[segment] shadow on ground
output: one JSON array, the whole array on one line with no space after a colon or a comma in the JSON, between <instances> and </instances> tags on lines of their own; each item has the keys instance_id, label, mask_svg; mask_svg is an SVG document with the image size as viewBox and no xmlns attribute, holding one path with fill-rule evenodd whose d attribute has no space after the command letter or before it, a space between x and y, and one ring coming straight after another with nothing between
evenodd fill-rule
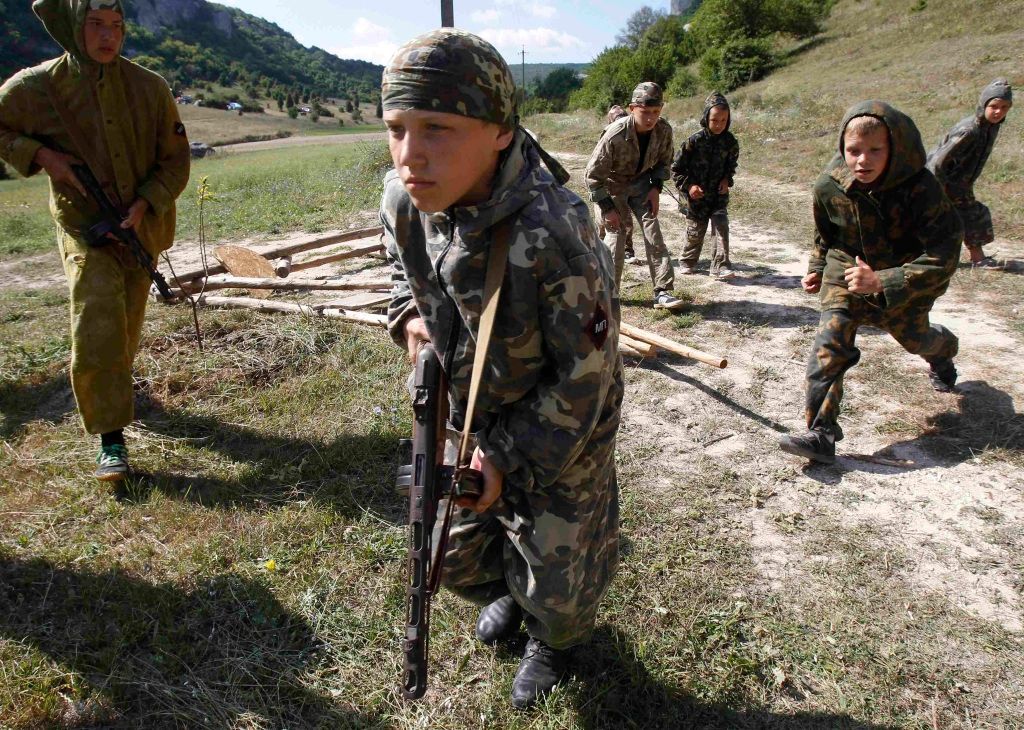
<instances>
[{"instance_id":1,"label":"shadow on ground","mask_svg":"<svg viewBox=\"0 0 1024 730\"><path fill-rule=\"evenodd\" d=\"M40 706L39 717L25 718L31 726L150 727L252 726L255 718L267 718L259 727L383 727L383 720L338 708L307 686L304 676L320 650L312 628L304 619L288 612L263 583L225 574L188 586L169 583L151 583L115 570L94 573L70 570L38 559L22 561L0 554L0 636L41 651L75 675L65 674L48 690L50 700L61 695L82 701L50 704L49 712Z\"/></svg>"}]
</instances>

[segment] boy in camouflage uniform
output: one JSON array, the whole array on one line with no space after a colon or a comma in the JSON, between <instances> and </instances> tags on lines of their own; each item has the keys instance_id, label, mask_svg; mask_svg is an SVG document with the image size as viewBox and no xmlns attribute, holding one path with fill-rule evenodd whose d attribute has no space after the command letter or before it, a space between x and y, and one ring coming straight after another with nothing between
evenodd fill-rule
<instances>
[{"instance_id":1,"label":"boy in camouflage uniform","mask_svg":"<svg viewBox=\"0 0 1024 730\"><path fill-rule=\"evenodd\" d=\"M628 264L641 263L636 256L633 243L632 232L631 227L624 245L624 263ZM607 126L629 114L622 106L617 104L610 107L606 115L606 124L605 131L607 130ZM602 240L605 238L607 231L604 225L603 215L599 205L595 204L593 206L594 217L598 227L598 235ZM601 132L603 137L604 131Z\"/></svg>"},{"instance_id":2,"label":"boy in camouflage uniform","mask_svg":"<svg viewBox=\"0 0 1024 730\"><path fill-rule=\"evenodd\" d=\"M139 345L150 280L123 245L115 242L96 249L86 244L84 234L101 215L71 170L71 165L86 162L110 198L126 210L122 227L133 227L152 256L171 246L175 228L175 200L187 183L189 172L189 145L169 88L163 78L119 56L124 37L122 0L36 0L32 8L51 35L67 51L59 57L18 73L0 87L0 156L24 177L45 170L50 179L50 207L57 224L57 240L70 290L72 352L71 381L83 426L88 433L102 435L95 476L104 481L122 480L129 470L122 429L134 419L132 364ZM67 128L60 114L75 121L78 130Z\"/></svg>"},{"instance_id":3,"label":"boy in camouflage uniform","mask_svg":"<svg viewBox=\"0 0 1024 730\"><path fill-rule=\"evenodd\" d=\"M739 155L738 141L729 130L731 119L730 109L726 98L718 92L713 92L706 99L700 123L702 129L689 137L682 145L671 167L672 178L681 195L680 207L687 220L687 241L683 252L681 274L695 273L709 221L717 234L710 270L711 276L724 279L734 276L729 255L729 236L727 206Z\"/></svg>"},{"instance_id":4,"label":"boy in camouflage uniform","mask_svg":"<svg viewBox=\"0 0 1024 730\"><path fill-rule=\"evenodd\" d=\"M858 327L868 325L886 330L908 351L919 355L929 363L932 386L941 391L953 390L957 375L953 360L958 350L958 340L945 326L930 324L929 313L936 299L944 293L957 266L963 228L936 178L925 167L925 151L916 127L911 119L882 101L864 101L847 111L840 128L839 152L814 185L813 206L816 234L803 287L809 294L820 291L821 309L820 327L808 361L805 417L808 431L803 435L781 437L780 447L787 452L824 463L835 461L835 443L844 436L838 422L844 374L859 361L860 353L854 344Z\"/></svg>"},{"instance_id":5,"label":"boy in camouflage uniform","mask_svg":"<svg viewBox=\"0 0 1024 730\"><path fill-rule=\"evenodd\" d=\"M382 101L395 170L386 176L380 214L395 282L388 314L390 335L412 355L422 341L432 341L448 377L453 427L462 429L482 308L485 269L495 230L507 231L511 246L472 428L476 442L471 464L484 474L484 494L455 513L441 579L448 588L483 607L476 628L479 639L490 644L517 632L524 619L530 636L512 688L512 705L523 709L551 690L564 674L568 649L587 640L618 561L618 506L614 453L623 389L621 360L617 351L619 309L608 251L597 238L587 205L540 167L557 167L518 124L514 80L506 63L489 43L474 35L446 28L413 39L397 51L383 74Z\"/></svg>"},{"instance_id":6,"label":"boy in camouflage uniform","mask_svg":"<svg viewBox=\"0 0 1024 730\"><path fill-rule=\"evenodd\" d=\"M600 208L607 233L605 240L613 252L616 287L621 281L625 246L631 235L634 215L642 227L648 265L654 289L654 307L675 310L682 308L685 303L671 294L674 284L674 274L670 256L663 239L658 216L660 196L672 157L672 130L668 122L660 118L663 102L661 87L651 82L642 82L633 92L628 115L607 126L588 163L585 175L591 198Z\"/></svg>"},{"instance_id":7,"label":"boy in camouflage uniform","mask_svg":"<svg viewBox=\"0 0 1024 730\"><path fill-rule=\"evenodd\" d=\"M965 242L974 268L1003 268L994 258L984 255L982 246L995 240L990 210L974 198L973 185L981 173L995 143L1001 126L1012 104L1012 88L1006 79L996 79L982 90L975 113L965 118L952 128L936 148L929 153L927 165L943 186L963 222Z\"/></svg>"}]
</instances>

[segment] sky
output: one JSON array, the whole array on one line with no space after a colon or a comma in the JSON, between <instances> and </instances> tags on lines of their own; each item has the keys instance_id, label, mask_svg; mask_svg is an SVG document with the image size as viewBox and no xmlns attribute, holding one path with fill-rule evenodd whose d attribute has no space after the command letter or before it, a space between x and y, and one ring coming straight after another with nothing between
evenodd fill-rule
<instances>
[{"instance_id":1,"label":"sky","mask_svg":"<svg viewBox=\"0 0 1024 730\"><path fill-rule=\"evenodd\" d=\"M644 5L667 12L670 0L498 0L454 0L455 26L482 36L494 44L511 65L521 62L520 53L525 45L527 63L587 63L606 47L611 46L630 15ZM306 46L318 46L342 58L364 60L383 65L400 45L411 38L440 26L440 0L403 0L388 2L380 0L296 0L214 0L220 4L231 6L275 23Z\"/></svg>"}]
</instances>

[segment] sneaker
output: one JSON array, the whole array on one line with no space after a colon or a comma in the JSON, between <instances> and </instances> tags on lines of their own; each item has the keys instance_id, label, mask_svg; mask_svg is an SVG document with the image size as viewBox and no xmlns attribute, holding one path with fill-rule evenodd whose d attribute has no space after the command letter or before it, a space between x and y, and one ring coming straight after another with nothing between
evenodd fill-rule
<instances>
[{"instance_id":1,"label":"sneaker","mask_svg":"<svg viewBox=\"0 0 1024 730\"><path fill-rule=\"evenodd\" d=\"M515 676L511 696L511 704L517 709L528 709L552 691L565 674L569 651L555 649L532 637L527 642L524 654Z\"/></svg>"},{"instance_id":2,"label":"sneaker","mask_svg":"<svg viewBox=\"0 0 1024 730\"><path fill-rule=\"evenodd\" d=\"M780 449L787 453L802 457L826 464L832 464L835 460L835 440L834 436L823 431L815 430L810 430L800 435L785 435L780 438L779 443Z\"/></svg>"},{"instance_id":3,"label":"sneaker","mask_svg":"<svg viewBox=\"0 0 1024 730\"><path fill-rule=\"evenodd\" d=\"M655 294L653 306L656 309L666 309L672 311L676 311L686 306L684 301L670 294L666 291L660 291Z\"/></svg>"},{"instance_id":4,"label":"sneaker","mask_svg":"<svg viewBox=\"0 0 1024 730\"><path fill-rule=\"evenodd\" d=\"M483 608L480 613L476 625L476 636L484 645L493 645L503 639L508 638L514 634L522 624L523 616L523 610L511 595L506 595L494 601Z\"/></svg>"},{"instance_id":5,"label":"sneaker","mask_svg":"<svg viewBox=\"0 0 1024 730\"><path fill-rule=\"evenodd\" d=\"M692 275L696 273L695 267L687 265L680 265L680 273L684 275Z\"/></svg>"},{"instance_id":6,"label":"sneaker","mask_svg":"<svg viewBox=\"0 0 1024 730\"><path fill-rule=\"evenodd\" d=\"M936 362L930 363L929 378L934 389L939 392L954 392L958 374L952 359L947 358Z\"/></svg>"},{"instance_id":7,"label":"sneaker","mask_svg":"<svg viewBox=\"0 0 1024 730\"><path fill-rule=\"evenodd\" d=\"M723 266L714 274L715 278L720 279L726 279L731 278L735 276L735 272L729 267Z\"/></svg>"},{"instance_id":8,"label":"sneaker","mask_svg":"<svg viewBox=\"0 0 1024 730\"><path fill-rule=\"evenodd\" d=\"M624 263L629 264L633 264L637 262L637 258L634 251L626 251L624 255Z\"/></svg>"},{"instance_id":9,"label":"sneaker","mask_svg":"<svg viewBox=\"0 0 1024 730\"><path fill-rule=\"evenodd\" d=\"M114 444L106 446L102 446L96 459L97 467L94 473L95 478L101 481L121 481L127 477L129 469L126 446L122 444Z\"/></svg>"},{"instance_id":10,"label":"sneaker","mask_svg":"<svg viewBox=\"0 0 1024 730\"><path fill-rule=\"evenodd\" d=\"M976 262L972 262L972 269L1002 270L1005 266L990 256L986 256Z\"/></svg>"}]
</instances>

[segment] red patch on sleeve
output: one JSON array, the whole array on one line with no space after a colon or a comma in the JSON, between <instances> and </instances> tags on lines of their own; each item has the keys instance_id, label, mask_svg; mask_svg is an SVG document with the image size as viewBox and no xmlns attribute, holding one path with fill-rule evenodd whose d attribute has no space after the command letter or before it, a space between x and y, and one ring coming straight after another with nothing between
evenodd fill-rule
<instances>
[{"instance_id":1,"label":"red patch on sleeve","mask_svg":"<svg viewBox=\"0 0 1024 730\"><path fill-rule=\"evenodd\" d=\"M598 304L591 319L585 327L584 332L594 345L596 349L601 349L607 338L609 330L609 321L607 315L600 304Z\"/></svg>"}]
</instances>

